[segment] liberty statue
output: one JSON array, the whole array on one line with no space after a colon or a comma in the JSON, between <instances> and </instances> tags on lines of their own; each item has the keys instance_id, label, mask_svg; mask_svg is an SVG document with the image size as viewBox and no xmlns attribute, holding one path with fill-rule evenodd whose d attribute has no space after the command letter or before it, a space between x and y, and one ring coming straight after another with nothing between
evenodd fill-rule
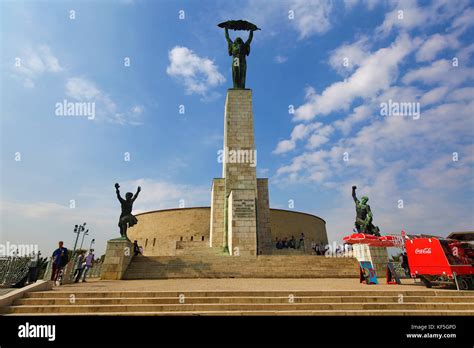
<instances>
[{"instance_id":1,"label":"liberty statue","mask_svg":"<svg viewBox=\"0 0 474 348\"><path fill-rule=\"evenodd\" d=\"M245 89L246 75L247 65L246 58L250 53L250 44L253 38L253 32L260 29L255 25L246 21L240 20L235 21L234 20L221 23L218 26L225 29L225 35L228 45L228 54L233 57L232 62L232 67L233 89ZM250 31L247 41L244 42L242 38L238 37L233 41L231 39L228 31L229 29L234 30L245 30Z\"/></svg>"}]
</instances>

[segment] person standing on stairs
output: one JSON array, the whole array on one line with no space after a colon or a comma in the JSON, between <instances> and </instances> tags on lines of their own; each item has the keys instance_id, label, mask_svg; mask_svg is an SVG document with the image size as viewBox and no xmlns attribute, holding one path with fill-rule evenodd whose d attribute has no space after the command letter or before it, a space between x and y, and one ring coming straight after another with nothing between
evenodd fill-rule
<instances>
[{"instance_id":1,"label":"person standing on stairs","mask_svg":"<svg viewBox=\"0 0 474 348\"><path fill-rule=\"evenodd\" d=\"M298 249L300 249L303 245L304 252L305 250L305 238L304 233L301 233L301 235L299 241Z\"/></svg>"}]
</instances>

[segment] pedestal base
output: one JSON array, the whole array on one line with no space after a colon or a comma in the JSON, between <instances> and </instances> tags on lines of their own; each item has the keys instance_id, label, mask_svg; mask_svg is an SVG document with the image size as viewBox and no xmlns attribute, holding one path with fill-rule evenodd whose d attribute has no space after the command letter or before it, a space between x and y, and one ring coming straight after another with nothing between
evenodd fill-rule
<instances>
[{"instance_id":1,"label":"pedestal base","mask_svg":"<svg viewBox=\"0 0 474 348\"><path fill-rule=\"evenodd\" d=\"M364 261L370 261L374 268L378 277L385 277L386 271L387 266L389 258L388 253L386 248L369 246L364 244L353 244L353 255L359 262Z\"/></svg>"},{"instance_id":2,"label":"pedestal base","mask_svg":"<svg viewBox=\"0 0 474 348\"><path fill-rule=\"evenodd\" d=\"M101 279L106 280L119 280L123 278L123 276L131 261L133 256L133 244L130 240L123 238L118 238L107 241L107 247L104 262L102 266Z\"/></svg>"},{"instance_id":3,"label":"pedestal base","mask_svg":"<svg viewBox=\"0 0 474 348\"><path fill-rule=\"evenodd\" d=\"M255 202L256 204L255 190L243 189L238 189L236 190L232 190L228 198L228 221L227 225L228 233L228 238L227 243L230 255L241 256L257 256L257 243L256 239L257 235L256 227L256 211Z\"/></svg>"}]
</instances>

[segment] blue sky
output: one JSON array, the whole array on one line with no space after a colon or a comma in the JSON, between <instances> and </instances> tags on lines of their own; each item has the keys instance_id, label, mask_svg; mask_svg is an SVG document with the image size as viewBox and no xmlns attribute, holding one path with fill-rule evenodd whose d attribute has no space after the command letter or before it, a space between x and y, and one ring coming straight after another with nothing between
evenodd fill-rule
<instances>
[{"instance_id":1,"label":"blue sky","mask_svg":"<svg viewBox=\"0 0 474 348\"><path fill-rule=\"evenodd\" d=\"M73 225L87 221L90 231L99 253L104 251L106 240L118 235L119 206L115 200L113 184L120 181L123 191L134 191L139 184L144 189L134 208L136 212L176 207L182 199L186 206L209 206L211 178L221 176L221 166L217 161L217 151L222 147L223 115L226 89L232 85L229 57L223 32L216 25L223 20L244 18L263 28L255 33L247 70L247 87L252 88L259 177L269 177L271 207L287 209L290 200L294 201L294 209L318 215L326 220L329 239L339 241L352 230L355 211L350 194L352 184L358 185L360 195L368 194L375 219L383 233L411 232L445 235L452 231L473 230L474 92L473 41L474 5L472 1L299 1L133 1L29 1L1 2L1 241L13 243L36 243L48 254L61 238L70 247L74 240ZM55 116L55 104L64 100L95 102L96 118ZM380 105L390 100L396 103L420 103L420 119L410 116L381 116ZM185 106L185 114L178 113L180 105ZM124 161L124 153L130 153L130 161ZM123 65L128 56L131 66Z\"/></svg>"}]
</instances>

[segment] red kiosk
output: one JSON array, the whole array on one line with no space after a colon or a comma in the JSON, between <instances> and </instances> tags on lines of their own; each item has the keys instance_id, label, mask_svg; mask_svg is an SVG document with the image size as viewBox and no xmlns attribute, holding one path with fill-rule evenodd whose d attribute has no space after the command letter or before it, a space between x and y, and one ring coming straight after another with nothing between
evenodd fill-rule
<instances>
[{"instance_id":1,"label":"red kiosk","mask_svg":"<svg viewBox=\"0 0 474 348\"><path fill-rule=\"evenodd\" d=\"M460 290L474 289L474 249L471 243L474 239L474 233L451 234L446 238L427 235L418 235L420 236L407 235L402 231L402 236L385 236L379 237L358 233L353 234L343 238L344 242L350 244L366 244L377 247L397 247L406 250L406 255L408 259L408 265L411 277L418 278L429 288L434 285L454 285Z\"/></svg>"}]
</instances>

